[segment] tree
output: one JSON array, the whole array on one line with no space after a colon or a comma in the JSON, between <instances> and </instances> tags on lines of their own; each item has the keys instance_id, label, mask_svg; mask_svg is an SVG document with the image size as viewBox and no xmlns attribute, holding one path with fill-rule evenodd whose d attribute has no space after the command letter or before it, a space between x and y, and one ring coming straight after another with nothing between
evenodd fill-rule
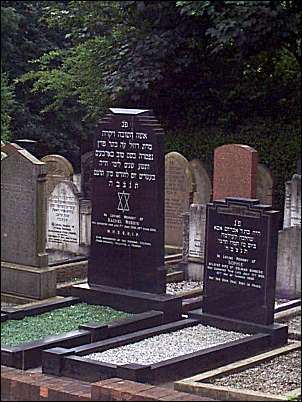
<instances>
[{"instance_id":1,"label":"tree","mask_svg":"<svg viewBox=\"0 0 302 402\"><path fill-rule=\"evenodd\" d=\"M14 105L14 97L13 86L9 84L7 77L4 73L1 72L1 141L9 141L11 138L10 124L11 122L11 116L10 114Z\"/></svg>"}]
</instances>

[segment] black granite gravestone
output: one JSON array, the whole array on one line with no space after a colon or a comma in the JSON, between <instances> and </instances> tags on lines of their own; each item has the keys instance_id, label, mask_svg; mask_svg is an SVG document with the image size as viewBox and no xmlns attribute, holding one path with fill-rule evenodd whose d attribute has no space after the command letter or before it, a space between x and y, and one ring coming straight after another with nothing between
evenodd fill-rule
<instances>
[{"instance_id":1,"label":"black granite gravestone","mask_svg":"<svg viewBox=\"0 0 302 402\"><path fill-rule=\"evenodd\" d=\"M203 313L268 325L273 324L274 314L275 290L276 277L279 212L272 210L270 206L260 205L258 200L228 197L224 200L207 204L206 238L205 257Z\"/></svg>"},{"instance_id":2,"label":"black granite gravestone","mask_svg":"<svg viewBox=\"0 0 302 402\"><path fill-rule=\"evenodd\" d=\"M164 165L163 132L153 114L151 110L125 109L111 109L109 113L101 120L96 134L94 146L92 213L91 251L88 272L88 284L93 285L102 285L153 293L164 293L166 283L164 265Z\"/></svg>"}]
</instances>

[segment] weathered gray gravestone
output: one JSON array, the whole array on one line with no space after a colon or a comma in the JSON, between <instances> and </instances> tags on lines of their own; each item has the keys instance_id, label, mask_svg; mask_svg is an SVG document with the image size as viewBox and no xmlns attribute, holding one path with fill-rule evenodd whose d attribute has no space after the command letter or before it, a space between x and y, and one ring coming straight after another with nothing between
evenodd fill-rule
<instances>
[{"instance_id":1,"label":"weathered gray gravestone","mask_svg":"<svg viewBox=\"0 0 302 402\"><path fill-rule=\"evenodd\" d=\"M270 170L266 166L262 164L258 164L257 169L257 181L256 198L259 199L260 203L266 205L273 205L273 178Z\"/></svg>"},{"instance_id":2,"label":"weathered gray gravestone","mask_svg":"<svg viewBox=\"0 0 302 402\"><path fill-rule=\"evenodd\" d=\"M55 274L48 267L48 256L45 250L46 230L46 196L45 192L46 174L47 165L37 159L24 149L15 149L15 147L1 163L1 273L2 279L1 283L3 292L20 294L36 298L52 297L55 293Z\"/></svg>"},{"instance_id":3,"label":"weathered gray gravestone","mask_svg":"<svg viewBox=\"0 0 302 402\"><path fill-rule=\"evenodd\" d=\"M78 192L75 186L72 182L66 180L57 183L48 197L47 226L47 249L52 250L51 255L58 261L68 258L72 255L80 255L80 216ZM55 249L57 253L54 252Z\"/></svg>"},{"instance_id":4,"label":"weathered gray gravestone","mask_svg":"<svg viewBox=\"0 0 302 402\"><path fill-rule=\"evenodd\" d=\"M189 207L193 199L193 177L187 159L177 152L171 152L165 155L165 245L181 249L183 242L183 221L182 214L189 211Z\"/></svg>"},{"instance_id":5,"label":"weathered gray gravestone","mask_svg":"<svg viewBox=\"0 0 302 402\"><path fill-rule=\"evenodd\" d=\"M45 234L46 202L45 193L46 165L34 157L25 150L18 150L7 157L1 164L1 214L2 218L1 227L1 242L2 260L15 263L40 267L47 266L47 255L45 251Z\"/></svg>"},{"instance_id":6,"label":"weathered gray gravestone","mask_svg":"<svg viewBox=\"0 0 302 402\"><path fill-rule=\"evenodd\" d=\"M276 293L278 297L295 298L301 297L301 175L297 174L294 174L291 180L285 183L285 196L284 215L283 230L280 230L278 234L278 255L277 274Z\"/></svg>"},{"instance_id":7,"label":"weathered gray gravestone","mask_svg":"<svg viewBox=\"0 0 302 402\"><path fill-rule=\"evenodd\" d=\"M207 171L204 165L199 159L194 159L189 162L189 167L190 167L195 185L195 189L193 199L194 204L205 204L209 202L211 198L212 192L212 187L211 180Z\"/></svg>"},{"instance_id":8,"label":"weathered gray gravestone","mask_svg":"<svg viewBox=\"0 0 302 402\"><path fill-rule=\"evenodd\" d=\"M277 271L276 290L276 294L278 297L292 299L301 297L301 226L292 226L279 231L278 236L278 254Z\"/></svg>"},{"instance_id":9,"label":"weathered gray gravestone","mask_svg":"<svg viewBox=\"0 0 302 402\"><path fill-rule=\"evenodd\" d=\"M296 226L301 226L301 175L294 174L290 181L286 182L285 187L284 217L283 228L291 227Z\"/></svg>"}]
</instances>

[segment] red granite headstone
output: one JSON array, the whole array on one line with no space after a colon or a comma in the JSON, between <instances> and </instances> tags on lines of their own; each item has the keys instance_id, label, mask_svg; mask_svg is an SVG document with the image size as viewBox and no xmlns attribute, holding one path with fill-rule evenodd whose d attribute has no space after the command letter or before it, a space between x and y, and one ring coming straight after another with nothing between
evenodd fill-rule
<instances>
[{"instance_id":1,"label":"red granite headstone","mask_svg":"<svg viewBox=\"0 0 302 402\"><path fill-rule=\"evenodd\" d=\"M228 197L256 198L257 178L257 174L258 154L256 150L249 146L240 144L226 144L215 149L214 156L214 167L213 190L213 200L219 200Z\"/></svg>"}]
</instances>

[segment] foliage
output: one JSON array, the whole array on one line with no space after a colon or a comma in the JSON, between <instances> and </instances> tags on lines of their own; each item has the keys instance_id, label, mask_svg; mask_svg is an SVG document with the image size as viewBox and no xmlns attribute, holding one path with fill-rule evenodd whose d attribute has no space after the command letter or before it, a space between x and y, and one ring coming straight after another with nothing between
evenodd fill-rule
<instances>
[{"instance_id":1,"label":"foliage","mask_svg":"<svg viewBox=\"0 0 302 402\"><path fill-rule=\"evenodd\" d=\"M2 35L1 46L1 64L10 81L15 81L15 107L11 114L11 127L12 139L28 138L38 140L39 150L38 158L48 153L59 153L69 158L73 162L79 157L81 137L85 136L87 125L82 123L84 112L80 106L77 99L68 99L54 111L43 111L50 101L46 94L31 93L31 81L22 82L18 79L24 74L36 70L36 65L33 61L40 58L44 53L51 52L55 53L68 46L64 39L64 32L58 29L50 29L43 20L44 8L56 2L46 1L40 2L1 1L1 31Z\"/></svg>"},{"instance_id":2,"label":"foliage","mask_svg":"<svg viewBox=\"0 0 302 402\"><path fill-rule=\"evenodd\" d=\"M13 107L14 103L14 97L13 86L9 83L6 75L1 72L1 141L9 141L11 137L10 126L11 121L11 117L10 113Z\"/></svg>"},{"instance_id":3,"label":"foliage","mask_svg":"<svg viewBox=\"0 0 302 402\"><path fill-rule=\"evenodd\" d=\"M108 108L113 106L152 108L168 134L166 142L167 149L177 150L188 157L193 154L211 165L214 148L224 143L241 141L255 147L260 155L277 176L278 202L281 206L284 182L293 171L299 151L301 55L301 12L297 0L253 1L212 0L208 1L88 1L2 2L5 9L4 20L3 62L10 78L16 79L16 97L18 104L12 120L13 138L24 136L39 140L41 153L58 152L74 162L83 143L90 141L98 120ZM16 66L9 55L15 51L18 62ZM288 151L277 148L277 144Z\"/></svg>"},{"instance_id":4,"label":"foliage","mask_svg":"<svg viewBox=\"0 0 302 402\"><path fill-rule=\"evenodd\" d=\"M117 311L105 306L91 305L85 303L81 303L66 307L60 308L35 316L28 316L20 320L8 320L1 324L1 343L10 346L17 345L25 342L34 341L41 339L47 336L57 335L77 329L79 325L91 322L97 322L101 324L107 324L114 320L128 318L132 314Z\"/></svg>"}]
</instances>

